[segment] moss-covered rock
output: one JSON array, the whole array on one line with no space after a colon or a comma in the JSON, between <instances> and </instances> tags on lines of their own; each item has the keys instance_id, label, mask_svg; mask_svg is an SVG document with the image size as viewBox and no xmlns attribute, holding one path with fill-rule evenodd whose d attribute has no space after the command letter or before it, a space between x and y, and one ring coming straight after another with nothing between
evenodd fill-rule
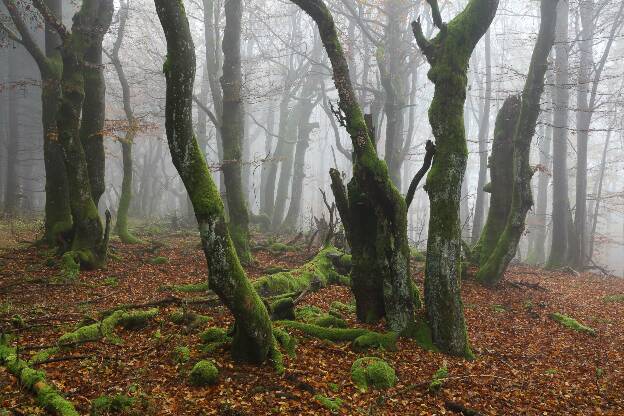
<instances>
[{"instance_id":1,"label":"moss-covered rock","mask_svg":"<svg viewBox=\"0 0 624 416\"><path fill-rule=\"evenodd\" d=\"M135 330L143 328L147 326L148 322L156 316L159 312L158 308L154 308L143 311L137 311L130 313L125 313L120 316L118 323L121 326L125 329L131 330Z\"/></svg>"},{"instance_id":2,"label":"moss-covered rock","mask_svg":"<svg viewBox=\"0 0 624 416\"><path fill-rule=\"evenodd\" d=\"M579 332L583 332L595 336L596 334L596 330L582 324L573 318L563 314L558 313L554 313L550 315L552 319L558 322L562 325L569 328Z\"/></svg>"},{"instance_id":3,"label":"moss-covered rock","mask_svg":"<svg viewBox=\"0 0 624 416\"><path fill-rule=\"evenodd\" d=\"M218 381L218 377L219 373L218 370L212 361L205 360L201 360L194 366L189 375L191 384L195 386L204 386L214 384Z\"/></svg>"},{"instance_id":4,"label":"moss-covered rock","mask_svg":"<svg viewBox=\"0 0 624 416\"><path fill-rule=\"evenodd\" d=\"M223 328L210 328L200 334L200 338L202 342L207 344L217 342L225 342L231 340L227 333Z\"/></svg>"},{"instance_id":5,"label":"moss-covered rock","mask_svg":"<svg viewBox=\"0 0 624 416\"><path fill-rule=\"evenodd\" d=\"M380 358L374 357L363 357L354 362L351 369L351 377L354 384L362 391L366 391L370 388L380 389L384 389L392 387L396 384L396 374L393 368Z\"/></svg>"},{"instance_id":6,"label":"moss-covered rock","mask_svg":"<svg viewBox=\"0 0 624 416\"><path fill-rule=\"evenodd\" d=\"M279 253L296 251L296 248L287 244L286 244L279 242L275 242L271 244L270 244L268 248L271 252L275 253Z\"/></svg>"}]
</instances>

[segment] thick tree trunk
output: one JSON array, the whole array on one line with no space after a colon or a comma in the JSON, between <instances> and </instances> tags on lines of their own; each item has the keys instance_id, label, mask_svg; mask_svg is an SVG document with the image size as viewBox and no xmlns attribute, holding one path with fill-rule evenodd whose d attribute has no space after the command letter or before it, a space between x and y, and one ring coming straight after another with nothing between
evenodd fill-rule
<instances>
[{"instance_id":1,"label":"thick tree trunk","mask_svg":"<svg viewBox=\"0 0 624 416\"><path fill-rule=\"evenodd\" d=\"M544 86L545 75L548 65L547 59L554 42L557 7L558 0L541 0L541 19L540 29L524 89L522 94L521 105L513 140L513 154L512 173L513 181L511 205L504 230L500 236L494 250L485 263L481 263L476 279L487 285L494 285L501 280L510 262L516 254L519 242L525 227L526 216L533 203L531 187L531 179L534 172L530 165L530 148L540 111L540 101Z\"/></svg>"},{"instance_id":2,"label":"thick tree trunk","mask_svg":"<svg viewBox=\"0 0 624 416\"><path fill-rule=\"evenodd\" d=\"M521 97L513 95L505 100L497 115L491 155L489 159L489 165L491 181L485 188L491 194L490 205L485 225L475 250L479 260L479 264L484 264L493 252L500 236L504 230L511 206L513 181L513 173L511 167L513 163L513 140L521 105Z\"/></svg>"},{"instance_id":3,"label":"thick tree trunk","mask_svg":"<svg viewBox=\"0 0 624 416\"><path fill-rule=\"evenodd\" d=\"M491 44L490 32L488 29L484 38L485 48L485 68L486 72L485 87L485 93L479 128L478 140L479 150L479 173L477 185L477 194L474 213L472 232L472 244L478 243L483 226L483 220L485 212L485 192L483 188L486 184L487 177L488 149L487 140L489 136L489 127L490 109L492 94Z\"/></svg>"},{"instance_id":4,"label":"thick tree trunk","mask_svg":"<svg viewBox=\"0 0 624 416\"><path fill-rule=\"evenodd\" d=\"M106 229L102 226L95 201L92 196L90 178L86 155L80 137L80 116L85 96L85 74L84 69L86 52L96 44L100 44L112 20L113 4L111 0L86 0L74 18L73 32L63 39L62 55L63 59L63 71L61 85L62 92L59 106L58 121L59 140L62 146L69 187L70 204L74 223L74 233L71 246L82 266L86 268L99 267L105 264L108 239L108 215Z\"/></svg>"},{"instance_id":5,"label":"thick tree trunk","mask_svg":"<svg viewBox=\"0 0 624 416\"><path fill-rule=\"evenodd\" d=\"M244 265L252 260L249 248L249 215L245 197L242 186L242 142L244 138L244 131L243 106L241 94L242 82L242 74L240 48L242 9L241 0L227 0L225 4L225 13L226 23L224 31L222 47L224 60L223 65L223 74L220 79L222 90L223 108L221 126L221 134L223 145L223 172L229 217L230 235L236 248L239 259Z\"/></svg>"},{"instance_id":6,"label":"thick tree trunk","mask_svg":"<svg viewBox=\"0 0 624 416\"><path fill-rule=\"evenodd\" d=\"M429 118L436 143L436 154L425 185L430 201L430 215L425 276L425 304L434 342L442 351L455 355L472 356L467 335L460 292L461 260L461 232L459 219L461 191L467 160L467 148L463 116L467 84L467 73L470 57L477 43L489 28L498 8L498 0L471 0L463 11L447 25L442 22L437 1L429 0L432 10L434 23L441 31L432 41L426 40L419 22L413 22L412 27L418 44L431 65L428 76L435 86L434 96L429 111Z\"/></svg>"},{"instance_id":7,"label":"thick tree trunk","mask_svg":"<svg viewBox=\"0 0 624 416\"><path fill-rule=\"evenodd\" d=\"M282 224L292 177L294 165L294 155L296 147L297 128L299 120L302 115L300 112L301 107L298 104L288 116L287 124L284 136L278 139L278 147L281 140L283 146L280 153L279 160L280 169L275 196L275 201L272 219L271 223L273 230L278 230Z\"/></svg>"},{"instance_id":8,"label":"thick tree trunk","mask_svg":"<svg viewBox=\"0 0 624 416\"><path fill-rule=\"evenodd\" d=\"M568 193L567 151L568 129L569 97L568 85L569 79L568 22L569 12L569 4L565 1L560 1L558 7L557 14L555 54L555 69L554 112L553 122L554 126L553 141L553 190L552 213L552 243L548 263L549 267L558 267L566 264L566 260L568 245L568 219L570 215Z\"/></svg>"},{"instance_id":9,"label":"thick tree trunk","mask_svg":"<svg viewBox=\"0 0 624 416\"><path fill-rule=\"evenodd\" d=\"M356 312L359 319L366 322L374 322L385 316L388 325L393 331L402 332L414 320L414 308L412 284L409 274L409 250L407 236L406 204L390 178L385 163L378 158L375 147L351 84L348 65L341 47L331 13L321 0L292 0L316 21L322 42L331 62L334 82L339 94L339 106L345 126L351 138L354 151L353 164L353 177L346 191L338 171L334 169L330 171L333 191L352 251L353 266L352 273L352 289L356 298Z\"/></svg>"},{"instance_id":10,"label":"thick tree trunk","mask_svg":"<svg viewBox=\"0 0 624 416\"><path fill-rule=\"evenodd\" d=\"M167 59L163 67L166 79L166 131L173 162L185 186L192 203L199 226L200 235L209 270L209 285L231 311L236 320L231 354L236 360L261 363L267 359L273 350L274 341L269 316L264 304L247 279L238 259L225 219L222 201L199 148L192 127L192 101L196 62L193 42L183 3L166 0L155 0L157 12L167 39Z\"/></svg>"}]
</instances>

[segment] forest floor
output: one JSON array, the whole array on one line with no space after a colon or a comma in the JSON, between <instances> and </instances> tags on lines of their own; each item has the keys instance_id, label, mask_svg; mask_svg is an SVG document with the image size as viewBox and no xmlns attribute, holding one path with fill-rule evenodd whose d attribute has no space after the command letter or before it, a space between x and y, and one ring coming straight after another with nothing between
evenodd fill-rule
<instances>
[{"instance_id":1,"label":"forest floor","mask_svg":"<svg viewBox=\"0 0 624 416\"><path fill-rule=\"evenodd\" d=\"M116 343L104 340L82 344L52 356L61 360L40 364L35 368L46 371L47 379L83 414L90 414L94 398L122 394L134 398L132 406L124 411L127 415L319 415L332 413L318 401L318 395L342 399L338 415L454 415L447 403L459 403L484 415L624 415L624 281L590 274L577 275L514 265L501 285L494 289L484 289L469 279L464 280L462 291L469 336L477 359L470 361L424 350L411 340L399 340L397 351L376 350L356 354L348 343L332 343L290 332L297 337L296 358L285 357L285 375L279 376L270 365L259 367L235 364L226 349L204 354L198 334L207 327L227 328L233 320L225 308L216 304L184 303L179 299L194 299L203 294L173 292L171 286L206 281L206 264L195 233L185 232L149 234L147 229L140 236L146 243L142 245L124 245L114 238L111 243L113 255L106 270L82 272L71 282L60 278L58 264L51 252L21 243L0 247L0 327L10 327L23 357L28 358L42 346L53 345L62 334L72 331L86 317L98 318L99 312L124 304L140 304L175 297L177 304L161 306L158 315L139 331L116 329ZM394 367L399 381L393 389L361 392L351 382L350 367L357 358L369 355L381 357ZM37 415L46 413L7 370L0 366L0 408L14 415ZM256 265L246 270L252 280L271 267L293 268L312 258L315 250L304 250L277 254L262 249L255 252ZM214 359L220 372L218 384L208 387L191 387L187 375L195 362L206 357ZM353 297L347 287L332 286L307 294L300 303L327 309L332 301L351 302ZM184 307L212 318L203 328L186 328L170 322L171 313ZM595 335L572 330L551 319L553 313L563 313L596 330ZM429 388L434 372L445 365L449 373L438 392ZM190 360L178 365L172 357L177 346L190 348ZM422 290L423 278L422 263L413 262L413 278ZM361 326L352 314L346 317L350 326ZM154 264L156 256L166 258L165 264ZM29 240L24 232L15 240ZM383 331L382 325L368 328Z\"/></svg>"}]
</instances>

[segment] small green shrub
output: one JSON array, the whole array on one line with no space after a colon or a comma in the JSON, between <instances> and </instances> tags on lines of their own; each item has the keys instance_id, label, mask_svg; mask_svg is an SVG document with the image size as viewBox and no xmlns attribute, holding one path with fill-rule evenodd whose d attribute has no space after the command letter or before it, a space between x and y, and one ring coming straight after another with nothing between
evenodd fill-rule
<instances>
[{"instance_id":1,"label":"small green shrub","mask_svg":"<svg viewBox=\"0 0 624 416\"><path fill-rule=\"evenodd\" d=\"M355 385L364 393L368 388L383 389L393 387L396 383L396 374L393 368L380 358L374 357L363 357L354 362L351 369L351 378Z\"/></svg>"},{"instance_id":2,"label":"small green shrub","mask_svg":"<svg viewBox=\"0 0 624 416\"><path fill-rule=\"evenodd\" d=\"M183 364L190 360L190 349L186 346L178 346L176 347L175 347L172 353L172 357L173 361L177 364Z\"/></svg>"},{"instance_id":3,"label":"small green shrub","mask_svg":"<svg viewBox=\"0 0 624 416\"><path fill-rule=\"evenodd\" d=\"M219 373L218 370L212 361L205 360L201 360L194 366L189 375L191 384L195 386L204 386L214 384L217 382Z\"/></svg>"},{"instance_id":4,"label":"small green shrub","mask_svg":"<svg viewBox=\"0 0 624 416\"><path fill-rule=\"evenodd\" d=\"M447 365L445 365L437 369L432 378L432 380L429 386L429 389L433 391L438 391L442 386L444 382L448 377L448 370L446 366Z\"/></svg>"}]
</instances>

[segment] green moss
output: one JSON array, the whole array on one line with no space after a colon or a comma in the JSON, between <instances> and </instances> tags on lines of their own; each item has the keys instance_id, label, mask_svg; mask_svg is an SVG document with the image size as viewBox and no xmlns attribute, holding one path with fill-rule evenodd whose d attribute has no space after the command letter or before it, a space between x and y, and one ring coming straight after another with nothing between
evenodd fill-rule
<instances>
[{"instance_id":1,"label":"green moss","mask_svg":"<svg viewBox=\"0 0 624 416\"><path fill-rule=\"evenodd\" d=\"M412 293L414 306L415 310L420 310L423 306L422 298L421 293L418 287L413 283L412 284Z\"/></svg>"},{"instance_id":2,"label":"green moss","mask_svg":"<svg viewBox=\"0 0 624 416\"><path fill-rule=\"evenodd\" d=\"M432 381L430 382L429 389L433 391L438 391L441 387L444 382L448 377L448 370L446 366L443 366L437 369L432 378Z\"/></svg>"},{"instance_id":3,"label":"green moss","mask_svg":"<svg viewBox=\"0 0 624 416\"><path fill-rule=\"evenodd\" d=\"M279 299L270 304L271 319L276 320L295 320L294 300L290 297L286 298Z\"/></svg>"},{"instance_id":4,"label":"green moss","mask_svg":"<svg viewBox=\"0 0 624 416\"><path fill-rule=\"evenodd\" d=\"M278 242L275 242L269 245L269 251L276 253L289 252L296 251L296 248L286 244Z\"/></svg>"},{"instance_id":5,"label":"green moss","mask_svg":"<svg viewBox=\"0 0 624 416\"><path fill-rule=\"evenodd\" d=\"M426 258L426 257L421 251L414 247L412 247L411 249L410 247L410 252L412 259L418 262L425 262Z\"/></svg>"},{"instance_id":6,"label":"green moss","mask_svg":"<svg viewBox=\"0 0 624 416\"><path fill-rule=\"evenodd\" d=\"M492 305L492 310L495 312L499 313L503 313L507 312L507 309L502 305L494 304L496 305Z\"/></svg>"},{"instance_id":7,"label":"green moss","mask_svg":"<svg viewBox=\"0 0 624 416\"><path fill-rule=\"evenodd\" d=\"M364 357L355 361L351 368L351 378L354 384L363 392L367 391L369 388L382 389L393 387L396 383L396 377L395 370L384 361L376 357Z\"/></svg>"},{"instance_id":8,"label":"green moss","mask_svg":"<svg viewBox=\"0 0 624 416\"><path fill-rule=\"evenodd\" d=\"M101 283L105 286L115 287L119 285L119 282L117 278L115 277L108 277Z\"/></svg>"},{"instance_id":9,"label":"green moss","mask_svg":"<svg viewBox=\"0 0 624 416\"><path fill-rule=\"evenodd\" d=\"M324 315L324 311L317 306L309 305L303 305L305 306L298 307L295 311L296 319L307 323L311 323L318 319Z\"/></svg>"},{"instance_id":10,"label":"green moss","mask_svg":"<svg viewBox=\"0 0 624 416\"><path fill-rule=\"evenodd\" d=\"M317 288L326 287L329 283L329 277L330 271L334 270L331 260L328 255L340 255L341 253L336 249L332 247L327 247L320 251L312 260L300 267L294 270L261 277L253 282L254 288L263 296L273 296L289 292L299 292L312 287Z\"/></svg>"},{"instance_id":11,"label":"green moss","mask_svg":"<svg viewBox=\"0 0 624 416\"><path fill-rule=\"evenodd\" d=\"M398 333L391 332L384 334L374 332L370 332L356 338L353 342L352 346L355 351L365 351L372 348L381 348L387 351L392 351L396 350L396 344L398 337Z\"/></svg>"},{"instance_id":12,"label":"green moss","mask_svg":"<svg viewBox=\"0 0 624 416\"><path fill-rule=\"evenodd\" d=\"M149 260L149 263L155 265L162 265L167 264L169 263L169 259L165 257L161 256L158 256Z\"/></svg>"},{"instance_id":13,"label":"green moss","mask_svg":"<svg viewBox=\"0 0 624 416\"><path fill-rule=\"evenodd\" d=\"M179 364L183 364L190 360L190 349L186 346L178 346L176 347L175 347L172 353L172 358L175 363Z\"/></svg>"},{"instance_id":14,"label":"green moss","mask_svg":"<svg viewBox=\"0 0 624 416\"><path fill-rule=\"evenodd\" d=\"M230 341L230 338L225 330L216 327L214 328L210 328L200 334L200 338L203 343L208 344L218 342L225 342Z\"/></svg>"},{"instance_id":15,"label":"green moss","mask_svg":"<svg viewBox=\"0 0 624 416\"><path fill-rule=\"evenodd\" d=\"M190 293L199 292L204 293L210 291L208 282L204 282L202 283L190 284L174 285L170 287L173 291L185 293Z\"/></svg>"},{"instance_id":16,"label":"green moss","mask_svg":"<svg viewBox=\"0 0 624 416\"><path fill-rule=\"evenodd\" d=\"M219 373L218 370L212 361L205 360L201 360L194 366L189 375L191 384L195 386L204 386L214 384L217 382Z\"/></svg>"},{"instance_id":17,"label":"green moss","mask_svg":"<svg viewBox=\"0 0 624 416\"><path fill-rule=\"evenodd\" d=\"M147 326L149 320L155 317L159 312L158 308L153 308L148 310L142 311L138 311L130 313L126 313L121 316L118 323L120 325L125 329L133 330L140 329Z\"/></svg>"},{"instance_id":18,"label":"green moss","mask_svg":"<svg viewBox=\"0 0 624 416\"><path fill-rule=\"evenodd\" d=\"M356 306L352 304L346 304L339 301L335 301L330 304L329 314L330 313L331 315L332 311L338 312L341 314L355 314L356 310Z\"/></svg>"},{"instance_id":19,"label":"green moss","mask_svg":"<svg viewBox=\"0 0 624 416\"><path fill-rule=\"evenodd\" d=\"M605 302L609 302L624 303L624 294L615 294L617 295L613 295L605 296L604 299Z\"/></svg>"},{"instance_id":20,"label":"green moss","mask_svg":"<svg viewBox=\"0 0 624 416\"><path fill-rule=\"evenodd\" d=\"M280 328L273 328L273 334L276 340L282 347L291 358L294 358L296 354L295 351L296 343L296 339L289 334L289 333L284 330Z\"/></svg>"},{"instance_id":21,"label":"green moss","mask_svg":"<svg viewBox=\"0 0 624 416\"><path fill-rule=\"evenodd\" d=\"M213 320L211 317L203 315L198 314L194 312L185 310L186 311L179 310L175 310L170 315L170 319L174 324L181 325L186 325L192 328L200 327Z\"/></svg>"},{"instance_id":22,"label":"green moss","mask_svg":"<svg viewBox=\"0 0 624 416\"><path fill-rule=\"evenodd\" d=\"M336 317L332 315L327 315L319 318L314 321L314 324L321 327L330 328L347 328L347 323L343 319Z\"/></svg>"},{"instance_id":23,"label":"green moss","mask_svg":"<svg viewBox=\"0 0 624 416\"><path fill-rule=\"evenodd\" d=\"M118 394L113 396L104 395L97 398L91 403L91 416L98 416L113 413L122 413L133 405L136 400L123 394Z\"/></svg>"},{"instance_id":24,"label":"green moss","mask_svg":"<svg viewBox=\"0 0 624 416\"><path fill-rule=\"evenodd\" d=\"M66 252L61 258L61 269L60 278L65 281L70 281L74 280L78 277L80 270L80 265L76 258L76 252Z\"/></svg>"},{"instance_id":25,"label":"green moss","mask_svg":"<svg viewBox=\"0 0 624 416\"><path fill-rule=\"evenodd\" d=\"M51 347L53 348L48 348L40 351L33 355L29 360L29 364L35 364L48 360L51 356L55 354L59 351L59 347Z\"/></svg>"},{"instance_id":26,"label":"green moss","mask_svg":"<svg viewBox=\"0 0 624 416\"><path fill-rule=\"evenodd\" d=\"M558 313L554 313L550 315L552 319L558 322L564 326L572 329L579 332L584 332L596 336L596 330L592 328L586 326L580 323L576 320L566 315Z\"/></svg>"},{"instance_id":27,"label":"green moss","mask_svg":"<svg viewBox=\"0 0 624 416\"><path fill-rule=\"evenodd\" d=\"M438 351L438 349L433 343L431 330L429 326L423 318L418 320L408 325L408 326L401 334L401 336L412 339L422 348L429 351Z\"/></svg>"},{"instance_id":28,"label":"green moss","mask_svg":"<svg viewBox=\"0 0 624 416\"><path fill-rule=\"evenodd\" d=\"M327 409L332 413L338 413L341 407L344 402L339 398L331 399L323 395L318 394L314 396L315 400L320 404Z\"/></svg>"}]
</instances>

